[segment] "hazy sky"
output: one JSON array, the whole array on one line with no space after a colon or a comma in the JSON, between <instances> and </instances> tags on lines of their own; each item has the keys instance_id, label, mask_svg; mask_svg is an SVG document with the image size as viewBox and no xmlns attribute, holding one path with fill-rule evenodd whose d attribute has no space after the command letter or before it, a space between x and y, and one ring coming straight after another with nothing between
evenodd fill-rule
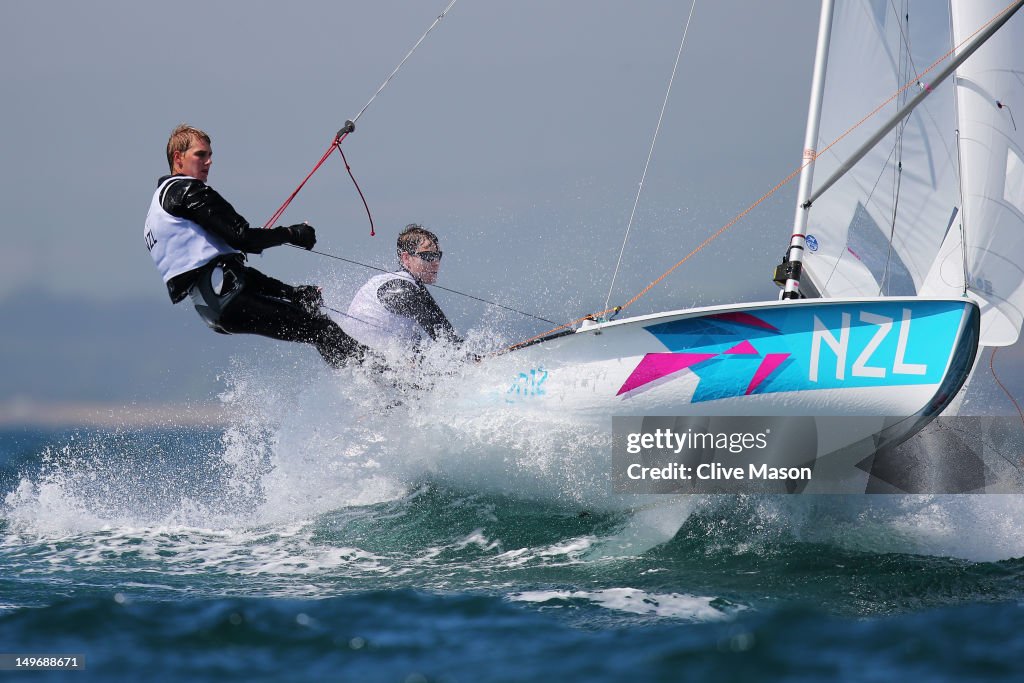
<instances>
[{"instance_id":1,"label":"hazy sky","mask_svg":"<svg viewBox=\"0 0 1024 683\"><path fill-rule=\"evenodd\" d=\"M184 120L210 132L216 157L209 181L252 223L261 225L313 165L345 119L354 116L444 7L446 0L350 2L223 2L174 4L130 1L5 2L0 30L0 73L5 163L0 171L0 200L8 227L0 257L0 299L26 286L105 299L149 297L165 303L164 289L143 245L142 223L157 177L167 172L163 149L170 129ZM338 157L331 159L297 199L282 222L308 220L318 228L319 249L389 267L396 233L407 222L422 222L441 234L446 255L441 283L552 316L572 315L602 306L690 5L689 1L608 2L599 0L460 0L364 116L344 146L378 223L378 237L370 239L364 211ZM799 165L818 9L812 0L699 0L613 302L631 295ZM773 297L770 273L787 243L795 188L789 188L651 296L649 307ZM339 298L369 273L284 247L253 260L256 266L288 280L339 283Z\"/></svg>"},{"instance_id":2,"label":"hazy sky","mask_svg":"<svg viewBox=\"0 0 1024 683\"><path fill-rule=\"evenodd\" d=\"M350 2L213 2L200 5L103 0L5 2L0 30L0 115L6 132L0 191L7 226L0 256L0 301L16 292L45 290L103 300L142 299L170 306L144 244L141 227L157 178L167 172L164 149L170 129L184 120L209 131L216 155L210 181L254 225L262 224L312 167L345 119L353 117L446 5L446 0ZM460 0L363 116L344 147L378 224L378 236L371 239L362 206L337 155L328 161L282 218L284 223L308 220L318 228L320 250L391 268L394 236L408 222L422 222L440 234L446 255L439 283L562 321L602 308L691 2L687 1L523 0ZM796 168L800 162L818 13L813 0L698 0L612 303L626 300ZM769 277L788 243L796 189L792 182L630 310L634 313L777 296ZM284 247L253 259L254 265L285 280L325 284L329 302L341 308L370 271ZM478 323L486 308L441 292L438 296L461 330Z\"/></svg>"},{"instance_id":3,"label":"hazy sky","mask_svg":"<svg viewBox=\"0 0 1024 683\"><path fill-rule=\"evenodd\" d=\"M164 149L169 131L184 120L210 132L216 157L209 181L254 225L261 225L315 163L345 119L353 117L446 5L448 0L160 3L131 0L8 0L0 22L0 113L5 134L0 194L6 225L0 256L0 303L19 292L75 295L101 302L150 301L154 312L192 323L198 342L227 344L202 330L191 311L173 310L144 245L141 226L158 177L167 172ZM378 237L370 238L364 211L337 155L321 169L285 215L284 224L308 219L318 230L320 250L391 268L394 236L408 222L422 222L440 234L446 254L440 284L563 321L602 308L685 23L690 0L623 2L600 0L460 0L361 119L344 147L377 221ZM815 0L698 0L669 105L612 302L622 303L790 173L800 163L818 14ZM770 277L788 242L796 190L793 182L635 305L632 314L777 296ZM341 308L371 272L284 246L252 260L254 265L284 280L323 283L329 304ZM487 307L440 291L437 296L459 330L494 322ZM1020 343L998 362L1012 376L1024 366ZM508 315L501 324L537 333L548 325ZM36 325L12 320L26 335Z\"/></svg>"}]
</instances>

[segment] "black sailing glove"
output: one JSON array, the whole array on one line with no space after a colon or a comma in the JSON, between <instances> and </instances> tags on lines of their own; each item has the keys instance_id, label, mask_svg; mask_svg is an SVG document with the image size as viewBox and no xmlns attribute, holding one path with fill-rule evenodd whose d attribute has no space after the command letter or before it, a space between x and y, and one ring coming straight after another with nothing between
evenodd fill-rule
<instances>
[{"instance_id":1,"label":"black sailing glove","mask_svg":"<svg viewBox=\"0 0 1024 683\"><path fill-rule=\"evenodd\" d=\"M287 242L305 249L310 250L315 246L316 240L315 229L308 224L303 223L284 227L288 234Z\"/></svg>"},{"instance_id":2,"label":"black sailing glove","mask_svg":"<svg viewBox=\"0 0 1024 683\"><path fill-rule=\"evenodd\" d=\"M309 314L313 315L318 313L320 308L323 304L322 292L319 287L312 285L295 286L291 299L296 304Z\"/></svg>"}]
</instances>

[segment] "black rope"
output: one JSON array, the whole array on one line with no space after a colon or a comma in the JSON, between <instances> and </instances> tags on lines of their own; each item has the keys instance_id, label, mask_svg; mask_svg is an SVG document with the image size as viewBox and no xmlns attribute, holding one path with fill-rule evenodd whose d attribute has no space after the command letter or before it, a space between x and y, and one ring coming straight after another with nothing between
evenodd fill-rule
<instances>
[{"instance_id":1,"label":"black rope","mask_svg":"<svg viewBox=\"0 0 1024 683\"><path fill-rule=\"evenodd\" d=\"M434 284L428 286L475 300L482 303L500 308L550 324L557 325L558 323L533 314L529 313L492 301L477 297L467 293ZM301 247L294 245L288 245L315 254L385 273L392 271L328 253L315 250L307 250Z\"/></svg>"}]
</instances>

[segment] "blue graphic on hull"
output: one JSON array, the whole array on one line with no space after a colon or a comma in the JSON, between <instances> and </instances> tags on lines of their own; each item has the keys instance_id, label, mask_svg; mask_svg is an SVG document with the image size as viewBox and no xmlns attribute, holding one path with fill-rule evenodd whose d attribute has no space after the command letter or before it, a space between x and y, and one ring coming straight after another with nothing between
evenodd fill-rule
<instances>
[{"instance_id":1,"label":"blue graphic on hull","mask_svg":"<svg viewBox=\"0 0 1024 683\"><path fill-rule=\"evenodd\" d=\"M652 325L646 328L673 354L684 354L695 360L686 367L700 378L693 400L697 402L755 394L861 387L884 387L937 384L941 382L958 339L966 304L953 301L890 301L881 302L808 304L702 316ZM665 354L647 354L623 385L620 394L644 390L652 382L678 370L680 363L666 363Z\"/></svg>"}]
</instances>

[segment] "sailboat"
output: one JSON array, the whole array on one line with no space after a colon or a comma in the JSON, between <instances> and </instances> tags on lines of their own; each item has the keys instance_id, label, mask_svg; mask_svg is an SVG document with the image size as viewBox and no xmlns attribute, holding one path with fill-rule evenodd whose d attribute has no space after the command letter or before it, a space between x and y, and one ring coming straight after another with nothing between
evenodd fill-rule
<instances>
[{"instance_id":1,"label":"sailboat","mask_svg":"<svg viewBox=\"0 0 1024 683\"><path fill-rule=\"evenodd\" d=\"M610 432L612 416L866 416L852 432L816 434L818 458L864 442L874 449L909 438L950 405L974 368L980 348L1015 343L1024 318L1024 136L1012 116L1024 114L1024 17L1011 18L1024 0L1007 7L994 0L956 0L924 3L921 14L873 0L824 0L822 8L795 228L777 280L786 287L779 300L679 310L614 320L594 319L496 358L471 371L473 389L460 395L463 406L497 403L517 416L569 415L573 422ZM868 110L909 83L884 109L891 123L853 126ZM948 52L952 57L928 74L922 72ZM943 68L954 76L943 85ZM829 178L815 189L815 178Z\"/></svg>"}]
</instances>

